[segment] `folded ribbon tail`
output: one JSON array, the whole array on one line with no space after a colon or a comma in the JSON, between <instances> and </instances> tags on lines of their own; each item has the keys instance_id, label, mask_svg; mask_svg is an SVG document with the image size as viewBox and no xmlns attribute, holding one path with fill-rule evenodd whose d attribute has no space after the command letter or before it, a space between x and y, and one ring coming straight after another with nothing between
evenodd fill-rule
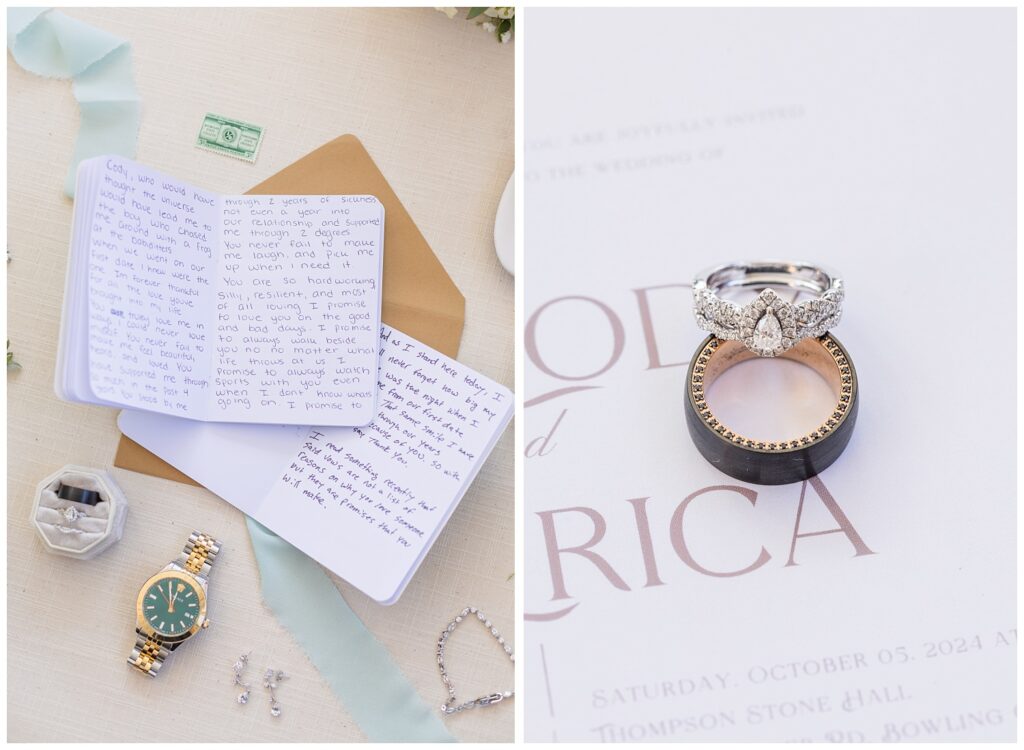
<instances>
[{"instance_id":1,"label":"folded ribbon tail","mask_svg":"<svg viewBox=\"0 0 1024 750\"><path fill-rule=\"evenodd\" d=\"M455 742L436 712L428 707L392 660L390 654L372 635L347 604L330 578L315 561L252 519L246 518L260 573L264 600L284 626L289 629L369 740L395 742Z\"/></svg>"},{"instance_id":2,"label":"folded ribbon tail","mask_svg":"<svg viewBox=\"0 0 1024 750\"><path fill-rule=\"evenodd\" d=\"M8 13L8 46L15 61L26 70L44 77L73 79L73 90L81 112L81 122L73 157L65 183L65 194L73 199L77 167L82 160L102 154L112 153L134 158L141 115L141 102L133 80L130 44L124 40L55 11L43 8L9 8Z\"/></svg>"}]
</instances>

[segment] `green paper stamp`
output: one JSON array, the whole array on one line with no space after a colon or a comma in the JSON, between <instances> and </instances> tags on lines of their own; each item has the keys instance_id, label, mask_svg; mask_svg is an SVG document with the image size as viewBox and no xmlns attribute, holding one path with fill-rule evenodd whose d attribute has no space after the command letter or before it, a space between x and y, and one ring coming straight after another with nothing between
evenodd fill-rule
<instances>
[{"instance_id":1,"label":"green paper stamp","mask_svg":"<svg viewBox=\"0 0 1024 750\"><path fill-rule=\"evenodd\" d=\"M208 113L205 117L196 143L197 147L250 162L254 162L263 136L263 128L247 123Z\"/></svg>"}]
</instances>

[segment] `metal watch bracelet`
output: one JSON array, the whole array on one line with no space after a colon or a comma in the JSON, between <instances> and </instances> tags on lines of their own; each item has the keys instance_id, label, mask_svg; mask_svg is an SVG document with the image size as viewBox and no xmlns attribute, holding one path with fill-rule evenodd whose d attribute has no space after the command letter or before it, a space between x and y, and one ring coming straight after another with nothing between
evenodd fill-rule
<instances>
[{"instance_id":1,"label":"metal watch bracelet","mask_svg":"<svg viewBox=\"0 0 1024 750\"><path fill-rule=\"evenodd\" d=\"M137 627L136 632L136 643L128 659L130 665L152 677L156 676L170 652L157 638L145 634Z\"/></svg>"},{"instance_id":2,"label":"metal watch bracelet","mask_svg":"<svg viewBox=\"0 0 1024 750\"><path fill-rule=\"evenodd\" d=\"M204 580L208 578L214 561L220 549L220 545L212 536L197 531L193 531L175 562L188 572Z\"/></svg>"}]
</instances>

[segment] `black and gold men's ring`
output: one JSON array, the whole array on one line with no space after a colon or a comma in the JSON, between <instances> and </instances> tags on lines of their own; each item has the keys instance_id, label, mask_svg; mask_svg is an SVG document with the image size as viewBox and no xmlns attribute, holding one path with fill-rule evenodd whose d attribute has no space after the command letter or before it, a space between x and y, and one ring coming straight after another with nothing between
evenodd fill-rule
<instances>
[{"instance_id":1,"label":"black and gold men's ring","mask_svg":"<svg viewBox=\"0 0 1024 750\"><path fill-rule=\"evenodd\" d=\"M95 505L99 503L102 498L98 492L61 483L58 488L57 494L60 499L81 503L87 505Z\"/></svg>"},{"instance_id":2,"label":"black and gold men's ring","mask_svg":"<svg viewBox=\"0 0 1024 750\"><path fill-rule=\"evenodd\" d=\"M817 429L806 435L781 441L758 441L742 436L717 420L706 401L706 390L722 372L739 363L757 357L741 341L725 340L710 336L702 342L691 361L687 375L686 419L691 438L704 458L724 473L734 478L752 483L770 485L796 482L818 474L834 462L847 446L855 426L858 402L857 376L850 356L834 336L827 334L820 337L804 339L779 355L811 367L829 383L837 399L834 410Z\"/></svg>"}]
</instances>

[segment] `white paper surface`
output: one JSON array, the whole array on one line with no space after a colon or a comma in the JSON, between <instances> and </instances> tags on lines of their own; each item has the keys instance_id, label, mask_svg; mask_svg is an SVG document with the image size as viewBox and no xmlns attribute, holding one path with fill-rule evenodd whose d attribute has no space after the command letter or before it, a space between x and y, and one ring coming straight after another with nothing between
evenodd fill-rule
<instances>
[{"instance_id":1,"label":"white paper surface","mask_svg":"<svg viewBox=\"0 0 1024 750\"><path fill-rule=\"evenodd\" d=\"M378 413L369 425L357 428L206 424L143 412L122 411L118 426L128 436L267 527L376 600L390 605L400 596L511 419L513 400L509 390L389 326L383 326L379 341L380 369Z\"/></svg>"},{"instance_id":2,"label":"white paper surface","mask_svg":"<svg viewBox=\"0 0 1024 750\"><path fill-rule=\"evenodd\" d=\"M1006 740L1015 738L1015 191L1015 27L1013 10L530 10L526 59L526 637L526 739L531 740ZM747 486L716 471L699 456L684 427L684 365L704 335L693 321L689 283L694 272L717 263L747 258L795 258L837 267L848 285L843 322L834 332L855 360L862 393L857 427L846 453L814 482L777 487ZM730 374L729 389L795 404L820 398L820 385L764 361Z\"/></svg>"}]
</instances>

